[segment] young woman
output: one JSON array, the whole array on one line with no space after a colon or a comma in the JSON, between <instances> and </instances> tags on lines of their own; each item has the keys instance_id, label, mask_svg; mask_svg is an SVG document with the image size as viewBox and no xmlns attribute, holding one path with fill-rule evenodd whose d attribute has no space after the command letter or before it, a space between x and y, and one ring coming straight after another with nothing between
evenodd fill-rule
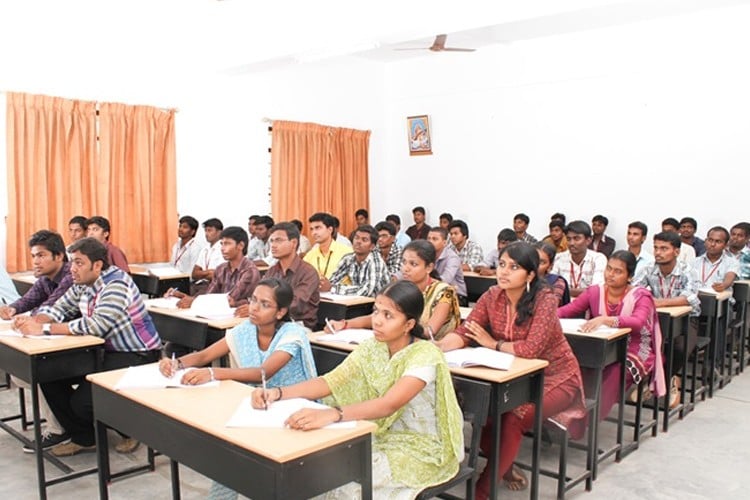
<instances>
[{"instance_id":1,"label":"young woman","mask_svg":"<svg viewBox=\"0 0 750 500\"><path fill-rule=\"evenodd\" d=\"M437 343L445 351L462 348L472 344L507 352L520 357L546 359L550 365L544 370L543 419L554 416L555 420L568 427L574 438L582 434L585 415L582 380L579 365L564 336L556 313L558 299L536 274L540 256L534 247L524 242L516 242L507 246L499 255L497 271L498 286L494 286L482 295L463 325ZM518 467L513 466L524 433L533 427L534 405L525 404L512 411L502 415L501 448L497 473L505 480L507 488L514 490L524 489L529 481ZM489 497L490 471L486 467L477 484L477 498L481 499ZM482 448L487 454L490 450L491 430L489 421L482 433Z\"/></svg>"},{"instance_id":2,"label":"young woman","mask_svg":"<svg viewBox=\"0 0 750 500\"><path fill-rule=\"evenodd\" d=\"M438 275L434 268L436 253L434 247L428 242L424 240L415 240L406 245L402 253L402 264L401 271L404 280L414 283L423 294L424 302L424 307L419 320L426 334L427 339L430 331L435 339L440 339L447 333L454 330L460 323L460 310L457 293L452 286L440 280ZM350 328L372 328L372 316L363 316L349 320L332 322L335 329Z\"/></svg>"},{"instance_id":3,"label":"young woman","mask_svg":"<svg viewBox=\"0 0 750 500\"><path fill-rule=\"evenodd\" d=\"M391 284L376 297L372 318L372 324L375 338L362 343L336 368L324 376L288 387L268 391L268 402L286 398L328 399L331 408L322 410L304 409L292 414L286 422L289 427L306 431L344 420L371 420L379 426L373 435L373 486L376 498L413 498L424 488L444 482L455 475L463 456L463 420L452 385L450 372L440 351L433 343L421 340L423 334L419 319L424 307L422 294L412 282L398 281ZM326 498L358 498L358 486L351 484L325 494ZM262 389L253 392L253 407L262 408L265 403Z\"/></svg>"},{"instance_id":4,"label":"young woman","mask_svg":"<svg viewBox=\"0 0 750 500\"><path fill-rule=\"evenodd\" d=\"M558 310L558 317L563 318L583 317L587 311L593 318L583 325L582 331L591 332L600 326L630 328L631 332L628 338L628 348L626 362L626 388L638 383L656 368L657 374L652 378L651 389L659 396L665 395L665 389L661 351L661 335L657 313L652 295L647 289L630 285L637 263L634 255L630 251L620 250L611 255L605 269L605 283L588 287L572 302ZM619 364L615 363L605 368L603 374L600 407L600 414L602 419L606 417L618 398L619 392Z\"/></svg>"},{"instance_id":5,"label":"young woman","mask_svg":"<svg viewBox=\"0 0 750 500\"><path fill-rule=\"evenodd\" d=\"M534 244L539 254L538 276L551 286L555 294L558 298L558 306L567 305L570 301L570 295L567 281L562 277L556 274L548 272L552 266L556 253L555 247L548 243L542 242L538 242Z\"/></svg>"}]
</instances>

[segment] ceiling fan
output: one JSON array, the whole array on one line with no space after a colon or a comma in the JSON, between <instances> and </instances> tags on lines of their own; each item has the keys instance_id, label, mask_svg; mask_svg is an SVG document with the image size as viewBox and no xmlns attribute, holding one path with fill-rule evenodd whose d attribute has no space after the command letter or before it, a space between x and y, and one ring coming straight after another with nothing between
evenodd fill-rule
<instances>
[{"instance_id":1,"label":"ceiling fan","mask_svg":"<svg viewBox=\"0 0 750 500\"><path fill-rule=\"evenodd\" d=\"M447 37L447 34L441 34L437 35L433 43L430 47L398 48L393 49L398 51L415 50L429 50L435 52L451 51L458 52L472 52L477 49L468 48L446 47L445 45Z\"/></svg>"}]
</instances>

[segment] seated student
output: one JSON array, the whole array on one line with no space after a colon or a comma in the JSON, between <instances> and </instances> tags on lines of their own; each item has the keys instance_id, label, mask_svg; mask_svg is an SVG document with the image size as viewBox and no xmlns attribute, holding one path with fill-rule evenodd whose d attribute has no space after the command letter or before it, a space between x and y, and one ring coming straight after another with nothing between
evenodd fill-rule
<instances>
[{"instance_id":1,"label":"seated student","mask_svg":"<svg viewBox=\"0 0 750 500\"><path fill-rule=\"evenodd\" d=\"M446 212L439 215L439 227L443 227L449 231L450 225L453 221L454 220L452 214Z\"/></svg>"},{"instance_id":2,"label":"seated student","mask_svg":"<svg viewBox=\"0 0 750 500\"><path fill-rule=\"evenodd\" d=\"M369 214L367 210L363 208L359 208L355 213L355 220L356 226L369 225Z\"/></svg>"},{"instance_id":3,"label":"seated student","mask_svg":"<svg viewBox=\"0 0 750 500\"><path fill-rule=\"evenodd\" d=\"M448 247L447 232L444 228L436 227L430 229L427 239L435 249L437 257L435 263L435 269L440 276L441 280L451 285L455 288L458 295L459 304L462 306L468 306L467 290L464 278L461 261L457 254L450 248Z\"/></svg>"},{"instance_id":4,"label":"seated student","mask_svg":"<svg viewBox=\"0 0 750 500\"><path fill-rule=\"evenodd\" d=\"M182 384L197 385L216 380L233 380L247 383L260 384L262 380L261 370L264 370L268 388L282 387L302 382L318 376L305 328L290 320L289 309L293 295L290 285L285 281L275 278L266 278L259 283L253 292L249 305L249 320L227 331L225 337L203 350L180 357L176 362L178 368L197 367L186 372L181 379ZM214 481L209 492L209 498L238 498L236 492ZM165 357L160 360L159 367L164 376L171 377L174 373L173 360ZM230 355L230 368L212 368L209 363Z\"/></svg>"},{"instance_id":5,"label":"seated student","mask_svg":"<svg viewBox=\"0 0 750 500\"><path fill-rule=\"evenodd\" d=\"M648 231L647 225L640 221L636 221L629 224L626 238L628 245L628 251L632 253L636 259L636 267L634 277L638 277L643 270L654 262L654 258L651 253L643 249L643 243L645 242Z\"/></svg>"},{"instance_id":6,"label":"seated student","mask_svg":"<svg viewBox=\"0 0 750 500\"><path fill-rule=\"evenodd\" d=\"M71 244L85 237L87 231L86 224L87 218L80 215L72 217L69 221L68 226L68 233L70 240L70 244Z\"/></svg>"},{"instance_id":7,"label":"seated student","mask_svg":"<svg viewBox=\"0 0 750 500\"><path fill-rule=\"evenodd\" d=\"M319 212L312 215L309 219L310 229L315 245L305 256L303 260L315 268L320 278L322 287L324 282L328 281L337 268L340 261L344 256L352 252L352 248L336 241L334 235L334 219L330 214ZM325 284L328 287L330 283Z\"/></svg>"},{"instance_id":8,"label":"seated student","mask_svg":"<svg viewBox=\"0 0 750 500\"><path fill-rule=\"evenodd\" d=\"M500 231L497 236L497 244L496 248L490 251L483 260L474 270L482 276L494 276L497 267L499 255L508 244L518 241L517 233L513 230L506 228Z\"/></svg>"},{"instance_id":9,"label":"seated student","mask_svg":"<svg viewBox=\"0 0 750 500\"><path fill-rule=\"evenodd\" d=\"M544 280L547 284L551 286L553 291L558 298L558 306L567 305L570 301L570 294L568 284L564 278L556 274L549 272L556 255L555 248L551 244L542 242L536 242L533 246L537 249L539 256L539 266L537 271L540 279Z\"/></svg>"},{"instance_id":10,"label":"seated student","mask_svg":"<svg viewBox=\"0 0 750 500\"><path fill-rule=\"evenodd\" d=\"M255 234L255 238L249 242L247 258L255 263L256 266L269 266L275 264L275 259L271 256L269 240L270 234L270 229L274 226L275 222L270 216L260 216L256 218L254 228Z\"/></svg>"},{"instance_id":11,"label":"seated student","mask_svg":"<svg viewBox=\"0 0 750 500\"><path fill-rule=\"evenodd\" d=\"M593 236L588 248L594 251L603 253L608 259L614 251L616 246L616 242L612 237L605 234L606 229L609 223L608 218L602 215L595 215L592 220L592 224L591 225Z\"/></svg>"},{"instance_id":12,"label":"seated student","mask_svg":"<svg viewBox=\"0 0 750 500\"><path fill-rule=\"evenodd\" d=\"M697 221L691 217L683 217L680 221L679 232L683 243L692 246L695 251L696 257L703 255L706 250L704 240L694 235L697 229Z\"/></svg>"},{"instance_id":13,"label":"seated student","mask_svg":"<svg viewBox=\"0 0 750 500\"><path fill-rule=\"evenodd\" d=\"M460 308L455 288L440 280L439 276L434 267L436 256L435 249L429 242L422 240L417 240L408 244L404 250L401 274L404 280L414 283L423 294L424 308L420 318L420 323L426 332L436 339L440 339L447 333L454 330L461 323ZM348 328L372 328L372 315L366 315L347 320L331 321L332 326L337 330Z\"/></svg>"},{"instance_id":14,"label":"seated student","mask_svg":"<svg viewBox=\"0 0 750 500\"><path fill-rule=\"evenodd\" d=\"M704 289L712 289L717 292L728 291L732 294L732 284L740 272L738 260L725 254L725 249L729 239L729 233L724 227L716 226L709 229L705 243L705 253L697 257L693 265L700 282L700 287Z\"/></svg>"},{"instance_id":15,"label":"seated student","mask_svg":"<svg viewBox=\"0 0 750 500\"><path fill-rule=\"evenodd\" d=\"M684 261L691 265L692 265L696 257L695 249L690 245L681 245L678 260ZM674 218L668 217L662 221L662 232L672 232L679 235L680 223Z\"/></svg>"},{"instance_id":16,"label":"seated student","mask_svg":"<svg viewBox=\"0 0 750 500\"><path fill-rule=\"evenodd\" d=\"M683 359L686 349L688 357L693 351L697 341L700 311L700 300L697 294L700 285L694 269L684 261L678 260L678 256L681 250L681 238L676 232L662 232L654 235L654 251L655 263L645 268L644 272L637 277L631 285L647 287L651 290L656 307L685 306L691 306L690 320L687 335L687 344L683 335L675 339L674 347L672 373L666 375L671 376L670 393L670 407L676 407L680 401L679 384L677 375L683 369Z\"/></svg>"},{"instance_id":17,"label":"seated student","mask_svg":"<svg viewBox=\"0 0 750 500\"><path fill-rule=\"evenodd\" d=\"M348 247L351 249L352 243L349 238L348 238L340 232L340 220L335 216L331 216L333 223L333 238L335 241Z\"/></svg>"},{"instance_id":18,"label":"seated student","mask_svg":"<svg viewBox=\"0 0 750 500\"><path fill-rule=\"evenodd\" d=\"M555 248L557 254L567 251L568 247L568 242L565 233L565 223L558 219L552 219L548 225L550 234L541 240L546 243L552 244Z\"/></svg>"},{"instance_id":19,"label":"seated student","mask_svg":"<svg viewBox=\"0 0 750 500\"><path fill-rule=\"evenodd\" d=\"M0 265L0 302L4 305L18 300L20 296L11 278L7 272L4 266Z\"/></svg>"},{"instance_id":20,"label":"seated student","mask_svg":"<svg viewBox=\"0 0 750 500\"><path fill-rule=\"evenodd\" d=\"M527 229L530 222L530 218L525 213L519 213L514 216L513 221L513 229L517 236L517 239L529 243L536 243L537 239L533 236L527 233Z\"/></svg>"},{"instance_id":21,"label":"seated student","mask_svg":"<svg viewBox=\"0 0 750 500\"><path fill-rule=\"evenodd\" d=\"M388 269L389 275L393 278L397 275L401 267L401 260L402 248L396 242L396 229L394 225L389 222L379 222L375 227L378 234L378 241L377 248L381 256L385 262Z\"/></svg>"},{"instance_id":22,"label":"seated student","mask_svg":"<svg viewBox=\"0 0 750 500\"><path fill-rule=\"evenodd\" d=\"M107 258L110 265L116 266L129 274L130 270L127 259L123 251L118 247L112 244L109 239L111 228L109 220L101 216L94 216L86 220L87 237L93 237L103 244L107 250Z\"/></svg>"},{"instance_id":23,"label":"seated student","mask_svg":"<svg viewBox=\"0 0 750 500\"><path fill-rule=\"evenodd\" d=\"M401 231L401 220L399 216L395 214L391 214L386 217L386 222L389 222L395 226L397 232L396 237L396 243L399 247L404 248L412 239L403 231Z\"/></svg>"},{"instance_id":24,"label":"seated student","mask_svg":"<svg viewBox=\"0 0 750 500\"><path fill-rule=\"evenodd\" d=\"M261 216L254 214L248 217L248 228L249 242L252 242L256 237L255 233L256 231L256 223L257 219Z\"/></svg>"},{"instance_id":25,"label":"seated student","mask_svg":"<svg viewBox=\"0 0 750 500\"><path fill-rule=\"evenodd\" d=\"M494 286L482 295L464 323L454 332L447 335L438 344L443 352L475 345L510 353L523 358L537 358L549 361L549 365L544 370L544 385L542 407L542 419L552 417L570 429L571 435L577 438L583 433L585 414L583 386L579 365L562 331L557 315L558 299L536 274L539 255L536 249L524 242L517 242L507 246L501 253L498 268L498 286ZM512 490L524 489L528 484L527 478L513 463L519 450L523 434L533 427L535 407L527 402L512 411L503 414L500 440L502 444L497 472L505 481L507 487ZM476 499L486 499L489 494L491 472L486 466L476 486ZM491 439L491 421L482 430L482 450L489 454Z\"/></svg>"},{"instance_id":26,"label":"seated student","mask_svg":"<svg viewBox=\"0 0 750 500\"><path fill-rule=\"evenodd\" d=\"M312 246L310 240L302 233L303 229L303 225L301 221L297 219L292 219L290 222L296 226L300 235L299 240L299 245L297 250L298 254L302 257L310 250Z\"/></svg>"},{"instance_id":27,"label":"seated student","mask_svg":"<svg viewBox=\"0 0 750 500\"><path fill-rule=\"evenodd\" d=\"M406 230L406 234L413 240L420 239L426 239L430 228L430 226L425 223L425 210L423 206L418 206L412 209L413 219L415 224L411 226Z\"/></svg>"},{"instance_id":28,"label":"seated student","mask_svg":"<svg viewBox=\"0 0 750 500\"><path fill-rule=\"evenodd\" d=\"M353 245L353 252L346 255L340 260L336 270L329 280L322 281L320 290L326 292L332 290L339 294L373 297L387 285L391 276L386 265L379 252L374 251L378 240L378 234L372 226L367 225L358 227L355 231Z\"/></svg>"},{"instance_id":29,"label":"seated student","mask_svg":"<svg viewBox=\"0 0 750 500\"><path fill-rule=\"evenodd\" d=\"M727 254L737 259L739 263L739 279L746 280L750 279L750 247L747 246L750 241L750 223L746 222L741 222L736 224L731 228L729 244L726 250Z\"/></svg>"},{"instance_id":30,"label":"seated student","mask_svg":"<svg viewBox=\"0 0 750 500\"><path fill-rule=\"evenodd\" d=\"M351 420L370 420L378 426L372 437L372 485L374 498L413 498L424 488L442 483L455 475L463 458L463 421L453 388L450 372L440 351L433 343L423 340L425 335L419 322L424 306L422 295L414 284L406 281L398 281L391 284L376 297L372 318L375 338L363 342L337 367L323 376L291 386L265 391L257 388L252 395L252 404L257 409L281 399L294 398L320 399L326 397L331 409L303 409L292 414L284 423L293 429L308 431L336 422ZM339 498L359 498L359 485L350 483L329 493Z\"/></svg>"},{"instance_id":31,"label":"seated student","mask_svg":"<svg viewBox=\"0 0 750 500\"><path fill-rule=\"evenodd\" d=\"M225 261L215 269L214 275L205 292L206 294L219 293L227 293L230 307L237 307L247 303L247 299L251 294L260 279L260 273L253 262L245 257L248 243L248 236L244 229L238 226L230 226L221 231L221 253ZM177 304L178 308L190 308L195 298L179 291L170 290L166 292L165 296L174 296L180 298Z\"/></svg>"},{"instance_id":32,"label":"seated student","mask_svg":"<svg viewBox=\"0 0 750 500\"><path fill-rule=\"evenodd\" d=\"M127 273L117 267L109 265L106 246L94 238L85 238L73 244L71 268L74 284L53 305L40 307L36 316L15 316L14 327L28 335L94 335L105 339L101 370L105 371L154 362L160 358L161 340L147 311L138 288ZM67 456L96 449L90 383L83 377L40 384L42 391L53 413L71 438L70 442L54 446L51 451L54 456ZM126 437L116 447L117 451L125 453L133 451L139 442Z\"/></svg>"},{"instance_id":33,"label":"seated student","mask_svg":"<svg viewBox=\"0 0 750 500\"><path fill-rule=\"evenodd\" d=\"M583 221L573 221L567 227L566 236L568 243L568 250L556 255L553 266L553 273L560 275L569 283L571 297L576 297L586 288L592 285L603 283L607 259L603 254L587 249L592 237L590 225Z\"/></svg>"},{"instance_id":34,"label":"seated student","mask_svg":"<svg viewBox=\"0 0 750 500\"><path fill-rule=\"evenodd\" d=\"M184 216L179 219L178 234L178 239L173 246L171 253L170 264L185 274L191 274L201 253L203 246L195 237L198 229L198 222L194 217L188 216Z\"/></svg>"},{"instance_id":35,"label":"seated student","mask_svg":"<svg viewBox=\"0 0 750 500\"><path fill-rule=\"evenodd\" d=\"M454 220L449 226L450 247L457 253L462 262L462 269L465 271L471 271L483 262L483 252L481 246L477 243L469 239L469 230L467 224L461 220Z\"/></svg>"},{"instance_id":36,"label":"seated student","mask_svg":"<svg viewBox=\"0 0 750 500\"><path fill-rule=\"evenodd\" d=\"M225 261L221 252L221 232L223 229L223 223L218 218L212 218L203 222L204 234L208 245L203 247L193 268L191 278L193 280L190 291L192 296L198 295L204 293L213 277L216 268Z\"/></svg>"},{"instance_id":37,"label":"seated student","mask_svg":"<svg viewBox=\"0 0 750 500\"><path fill-rule=\"evenodd\" d=\"M591 286L569 304L558 309L558 317L563 318L578 318L589 312L591 319L581 327L581 332L591 332L602 326L617 328L631 328L627 341L626 372L626 390L656 370L651 382L651 390L659 397L666 393L661 352L662 341L657 312L652 295L645 287L630 285L636 266L636 260L632 253L620 249L609 258L605 272L605 283ZM600 404L600 420L606 418L615 402L619 399L620 389L620 363L613 363L606 367L603 371Z\"/></svg>"}]
</instances>

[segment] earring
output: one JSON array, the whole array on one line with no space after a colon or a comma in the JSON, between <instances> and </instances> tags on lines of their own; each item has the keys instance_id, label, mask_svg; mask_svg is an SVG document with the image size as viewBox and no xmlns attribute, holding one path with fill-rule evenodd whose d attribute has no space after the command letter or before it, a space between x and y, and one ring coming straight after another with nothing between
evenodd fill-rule
<instances>
[{"instance_id":1,"label":"earring","mask_svg":"<svg viewBox=\"0 0 750 500\"><path fill-rule=\"evenodd\" d=\"M528 280L526 283L526 292L529 293L530 291L530 283Z\"/></svg>"}]
</instances>

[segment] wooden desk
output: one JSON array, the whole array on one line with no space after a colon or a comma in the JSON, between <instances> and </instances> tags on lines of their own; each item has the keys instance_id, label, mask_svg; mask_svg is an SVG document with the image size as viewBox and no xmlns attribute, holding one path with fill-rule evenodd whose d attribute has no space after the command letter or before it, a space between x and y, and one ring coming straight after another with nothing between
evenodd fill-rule
<instances>
[{"instance_id":1,"label":"wooden desk","mask_svg":"<svg viewBox=\"0 0 750 500\"><path fill-rule=\"evenodd\" d=\"M176 288L183 293L190 294L190 274L179 274L163 277L156 276L150 273L148 265L142 264L134 264L129 266L131 271L131 276L141 293L155 297L161 297L171 288Z\"/></svg>"},{"instance_id":2,"label":"wooden desk","mask_svg":"<svg viewBox=\"0 0 750 500\"><path fill-rule=\"evenodd\" d=\"M683 334L687 343L687 334L689 315L692 310L692 306L673 306L656 308L663 336L662 343L665 348L665 382L668 393L663 399L663 431L667 433L670 418L678 412L680 420L695 407L686 400L686 383L682 383L680 389L681 403L671 410L669 406L670 401L669 392L672 368L674 361L674 340ZM687 349L683 349L683 379L686 372L688 355Z\"/></svg>"},{"instance_id":3,"label":"wooden desk","mask_svg":"<svg viewBox=\"0 0 750 500\"><path fill-rule=\"evenodd\" d=\"M37 280L32 271L25 271L21 272L13 273L10 275L16 289L21 297L34 285Z\"/></svg>"},{"instance_id":4,"label":"wooden desk","mask_svg":"<svg viewBox=\"0 0 750 500\"><path fill-rule=\"evenodd\" d=\"M728 291L721 292L717 294L705 293L699 291L698 295L701 302L701 316L705 318L706 322L706 336L710 338L709 353L708 388L708 394L709 398L713 397L715 385L723 386L725 382L724 371L725 341L719 342L719 333L722 326L720 321L724 320L724 332L726 333L728 324L729 312L729 298L733 295ZM718 355L722 361L719 372L719 379L715 381L716 365L716 359Z\"/></svg>"},{"instance_id":5,"label":"wooden desk","mask_svg":"<svg viewBox=\"0 0 750 500\"><path fill-rule=\"evenodd\" d=\"M370 314L374 303L374 298L358 296L348 296L344 297L337 297L334 301L321 296L318 311L318 327L322 329L325 325L326 318L333 320L349 319Z\"/></svg>"},{"instance_id":6,"label":"wooden desk","mask_svg":"<svg viewBox=\"0 0 750 500\"><path fill-rule=\"evenodd\" d=\"M483 276L476 272L470 271L464 271L464 278L467 289L467 295L470 302L476 302L482 294L486 292L490 287L497 284L497 279L495 275L489 276Z\"/></svg>"},{"instance_id":7,"label":"wooden desk","mask_svg":"<svg viewBox=\"0 0 750 500\"><path fill-rule=\"evenodd\" d=\"M362 484L363 498L371 499L371 434L377 426L369 422L359 422L353 429L323 429L307 432L288 429L230 428L224 426L242 399L250 395L253 388L235 381L222 381L219 388L173 389L138 389L114 391L114 386L126 370L116 370L90 375L96 426L100 500L108 499L107 475L109 468L106 426L112 426L170 457L171 462L173 498L179 498L179 476L177 462L181 463L251 498L288 500L308 498L352 481Z\"/></svg>"},{"instance_id":8,"label":"wooden desk","mask_svg":"<svg viewBox=\"0 0 750 500\"><path fill-rule=\"evenodd\" d=\"M147 304L147 309L162 340L176 343L197 350L203 349L224 337L226 330L238 325L249 318L231 318L219 320L212 320L191 316L188 309L171 309L154 307Z\"/></svg>"},{"instance_id":9,"label":"wooden desk","mask_svg":"<svg viewBox=\"0 0 750 500\"><path fill-rule=\"evenodd\" d=\"M504 371L481 367L459 368L450 368L453 375L469 382L473 380L483 383L490 382L492 389L490 416L493 422L492 443L488 466L494 473L491 480L490 498L495 500L499 483L497 476L497 464L499 459L501 424L501 415L527 402L533 403L537 408L541 408L543 392L543 372L549 363L543 360L527 359L516 357L510 370ZM321 341L317 338L324 332L315 332L309 336L317 368L319 374L324 374L336 367L357 346L340 342ZM542 422L541 413L537 410L533 427L534 437L532 452L532 463L530 495L532 499L538 499L539 457Z\"/></svg>"},{"instance_id":10,"label":"wooden desk","mask_svg":"<svg viewBox=\"0 0 750 500\"><path fill-rule=\"evenodd\" d=\"M15 337L0 337L0 368L7 372L30 384L34 429L34 438L37 445L35 452L40 499L46 499L46 487L65 481L96 472L97 468L75 471L49 453L43 453L38 447L42 440L38 400L39 392L38 384L82 376L97 370L100 364L100 352L104 342L101 338L90 336L69 336L51 340ZM66 474L47 481L44 469L44 457ZM0 421L1 428L27 445L31 445L30 441L22 434L8 425L5 420ZM10 325L4 324L2 329L9 329Z\"/></svg>"},{"instance_id":11,"label":"wooden desk","mask_svg":"<svg viewBox=\"0 0 750 500\"><path fill-rule=\"evenodd\" d=\"M594 411L594 422L589 424L596 426L594 430L594 449L598 452L592 468L592 477L596 480L598 469L598 463L615 453L617 462L623 457L623 452L628 453L634 449L623 450L624 407L625 401L625 366L629 328L621 328L613 331L584 333L580 332L563 330L568 341L579 362L580 367L593 370L595 374L593 391L587 385L586 390L589 395L592 391L596 400L596 407ZM598 433L599 429L602 376L604 368L615 362L620 363L620 392L618 404L617 429L616 444L599 455Z\"/></svg>"}]
</instances>

